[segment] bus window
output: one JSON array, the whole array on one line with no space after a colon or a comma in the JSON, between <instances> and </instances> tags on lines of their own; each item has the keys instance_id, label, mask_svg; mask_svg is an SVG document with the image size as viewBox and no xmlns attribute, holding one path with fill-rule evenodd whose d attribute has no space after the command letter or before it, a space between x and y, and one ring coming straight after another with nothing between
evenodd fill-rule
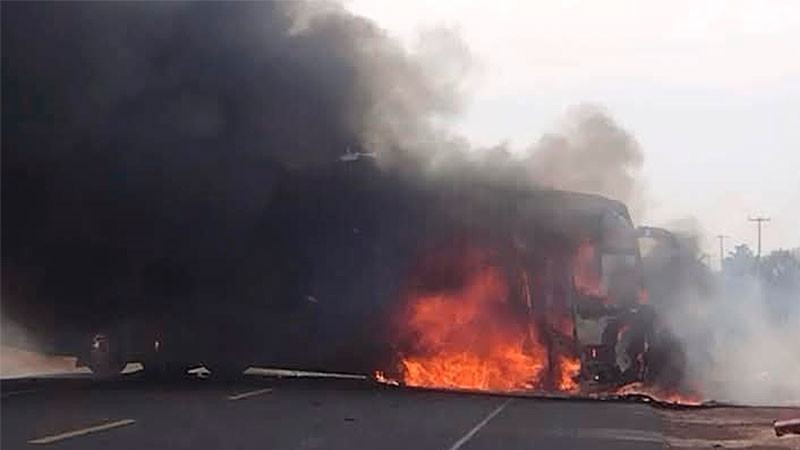
<instances>
[{"instance_id":1,"label":"bus window","mask_svg":"<svg viewBox=\"0 0 800 450\"><path fill-rule=\"evenodd\" d=\"M625 253L631 253L635 254L638 245L636 232L628 218L619 212L612 211L604 214L602 221L603 235L603 246L607 251Z\"/></svg>"},{"instance_id":2,"label":"bus window","mask_svg":"<svg viewBox=\"0 0 800 450\"><path fill-rule=\"evenodd\" d=\"M636 267L637 260L635 254L621 253L604 253L601 257L601 277L600 282L602 291L607 295L611 303L619 305L636 303L638 294L638 277Z\"/></svg>"}]
</instances>

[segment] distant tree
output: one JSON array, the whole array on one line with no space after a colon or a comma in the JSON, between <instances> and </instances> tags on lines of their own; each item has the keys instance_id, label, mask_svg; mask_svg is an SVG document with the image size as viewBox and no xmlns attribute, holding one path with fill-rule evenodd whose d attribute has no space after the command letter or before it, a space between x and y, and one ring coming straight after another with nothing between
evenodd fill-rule
<instances>
[{"instance_id":1,"label":"distant tree","mask_svg":"<svg viewBox=\"0 0 800 450\"><path fill-rule=\"evenodd\" d=\"M760 270L760 277L764 283L773 288L784 290L795 290L800 288L800 258L788 250L779 250L771 252L767 257L762 259Z\"/></svg>"},{"instance_id":2,"label":"distant tree","mask_svg":"<svg viewBox=\"0 0 800 450\"><path fill-rule=\"evenodd\" d=\"M723 270L726 275L735 277L739 277L755 273L756 264L757 262L754 252L745 244L740 244L735 247L724 260Z\"/></svg>"},{"instance_id":3,"label":"distant tree","mask_svg":"<svg viewBox=\"0 0 800 450\"><path fill-rule=\"evenodd\" d=\"M800 310L800 258L790 251L780 250L771 253L761 261L759 272L764 299L767 304L776 317L788 318Z\"/></svg>"},{"instance_id":4,"label":"distant tree","mask_svg":"<svg viewBox=\"0 0 800 450\"><path fill-rule=\"evenodd\" d=\"M784 250L777 250L761 258L760 263L750 248L745 245L739 245L724 259L724 272L728 289L733 298L739 298L735 293L755 285L760 293L757 298L767 309L776 320L786 320L800 310L800 257L795 252Z\"/></svg>"}]
</instances>

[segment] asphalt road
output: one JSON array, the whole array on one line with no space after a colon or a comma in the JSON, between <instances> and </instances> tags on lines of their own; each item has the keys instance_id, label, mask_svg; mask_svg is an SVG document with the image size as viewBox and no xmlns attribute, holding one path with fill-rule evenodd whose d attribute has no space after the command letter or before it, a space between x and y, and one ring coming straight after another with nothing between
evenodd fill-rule
<instances>
[{"instance_id":1,"label":"asphalt road","mask_svg":"<svg viewBox=\"0 0 800 450\"><path fill-rule=\"evenodd\" d=\"M664 413L657 408L637 403L535 399L417 390L378 385L364 379L317 379L248 375L234 382L219 382L198 378L166 383L149 381L140 374L132 374L118 381L97 382L83 376L12 380L0 382L0 443L3 449L46 447L64 449L267 449L420 449L441 450L589 448L595 449L667 449Z\"/></svg>"}]
</instances>

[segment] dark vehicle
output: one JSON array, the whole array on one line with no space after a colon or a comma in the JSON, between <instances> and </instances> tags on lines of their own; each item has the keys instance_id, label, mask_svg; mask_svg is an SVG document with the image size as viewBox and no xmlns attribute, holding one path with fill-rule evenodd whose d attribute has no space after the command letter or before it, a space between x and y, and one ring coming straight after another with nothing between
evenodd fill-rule
<instances>
[{"instance_id":1,"label":"dark vehicle","mask_svg":"<svg viewBox=\"0 0 800 450\"><path fill-rule=\"evenodd\" d=\"M391 318L411 260L425 243L457 236L490 244L502 256L519 310L540 329L550 354L567 353L580 356L582 385L603 386L641 378L644 369L642 356L647 330L639 299L642 283L636 233L624 204L598 196L559 191L489 187L406 178L381 172L371 160L356 160L300 171L288 172L275 184L268 207L253 234L241 236L235 259L224 260L207 273L192 273L167 258L130 277L161 288L157 297L139 296L125 289L147 293L146 287L109 285L110 301L93 309L86 304L53 303L39 306L27 329L47 331L40 336L50 352L76 355L99 376L117 375L127 362L140 361L149 374L176 376L189 368L204 365L215 374L236 375L252 364L298 369L369 373L392 364ZM40 327L36 319L48 316L49 322Z\"/></svg>"},{"instance_id":2,"label":"dark vehicle","mask_svg":"<svg viewBox=\"0 0 800 450\"><path fill-rule=\"evenodd\" d=\"M572 353L579 356L581 368L579 379L582 391L599 390L642 379L646 368L645 354L652 324L652 313L647 303L636 231L625 206L620 202L594 195L553 191L536 191L522 202L523 219L534 232L528 238L530 253L536 256L529 270L540 279L530 297L546 300L533 305L534 316L556 319L553 329L563 323L564 309L570 313Z\"/></svg>"}]
</instances>

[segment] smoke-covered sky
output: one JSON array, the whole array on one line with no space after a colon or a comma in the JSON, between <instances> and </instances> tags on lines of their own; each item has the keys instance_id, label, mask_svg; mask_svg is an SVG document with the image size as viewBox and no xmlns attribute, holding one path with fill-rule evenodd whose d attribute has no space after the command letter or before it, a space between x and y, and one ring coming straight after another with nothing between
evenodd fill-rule
<instances>
[{"instance_id":1,"label":"smoke-covered sky","mask_svg":"<svg viewBox=\"0 0 800 450\"><path fill-rule=\"evenodd\" d=\"M641 167L648 202L641 221L664 225L690 217L707 238L702 250L717 256L716 233L732 236L728 248L739 242L755 247L755 228L746 216L758 214L773 218L764 230L764 250L800 247L800 168L800 35L800 4L790 1L724 1L720 0L647 2L621 0L598 2L582 1L402 2L349 0L346 8L370 18L410 47L418 45L421 31L440 26L455 30L471 53L472 69L467 79L469 96L464 111L449 122L474 145L486 148L506 141L510 150L523 153L544 134L558 128L571 105L587 102L603 105L620 125L635 136L645 155Z\"/></svg>"}]
</instances>

